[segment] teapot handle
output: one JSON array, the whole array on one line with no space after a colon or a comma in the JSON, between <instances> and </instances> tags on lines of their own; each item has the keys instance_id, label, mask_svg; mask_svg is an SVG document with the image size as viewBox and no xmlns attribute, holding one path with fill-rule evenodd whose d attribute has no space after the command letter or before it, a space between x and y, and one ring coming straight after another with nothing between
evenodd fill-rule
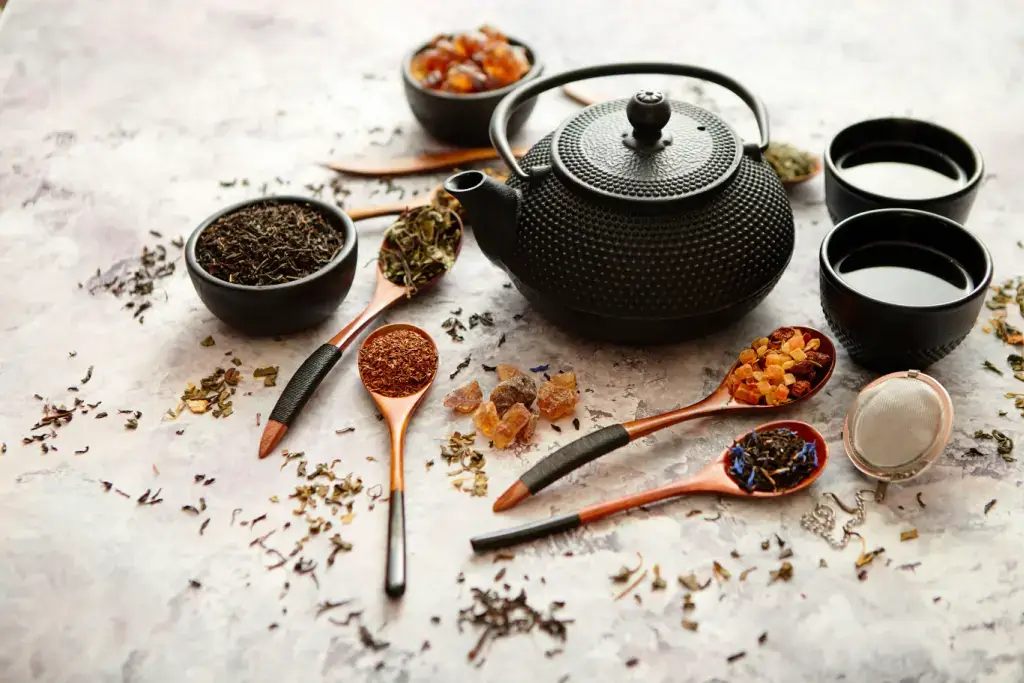
<instances>
[{"instance_id":1,"label":"teapot handle","mask_svg":"<svg viewBox=\"0 0 1024 683\"><path fill-rule=\"evenodd\" d=\"M492 143L499 155L514 175L523 180L528 180L534 170L524 171L517 161L507 138L506 132L509 119L513 111L526 101L546 91L572 82L600 77L636 74L662 74L692 77L720 85L737 95L753 111L760 135L760 141L757 146L745 145L745 152L759 155L769 146L769 125L767 112L761 100L732 78L702 67L669 63L643 62L639 63L599 65L580 68L532 81L515 89L500 101L491 118L489 134Z\"/></svg>"}]
</instances>

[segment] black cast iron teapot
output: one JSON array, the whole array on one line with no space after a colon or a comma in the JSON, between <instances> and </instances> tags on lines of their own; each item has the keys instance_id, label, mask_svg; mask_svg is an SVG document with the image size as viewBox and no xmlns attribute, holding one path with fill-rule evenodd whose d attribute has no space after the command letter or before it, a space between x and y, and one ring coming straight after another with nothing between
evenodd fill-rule
<instances>
[{"instance_id":1,"label":"black cast iron teapot","mask_svg":"<svg viewBox=\"0 0 1024 683\"><path fill-rule=\"evenodd\" d=\"M700 67L655 63L590 66L524 84L505 97L494 112L490 127L490 139L512 174L505 185L478 171L466 171L448 178L444 187L463 204L482 252L507 272L520 292L545 316L582 336L624 343L665 342L703 335L745 316L771 291L790 261L794 245L793 214L780 179L761 155L769 143L768 115L761 101L733 79ZM552 88L587 78L642 73L690 76L718 84L737 94L753 111L760 133L760 143L743 143L735 131L717 115L688 103L668 100L660 92L642 91L630 98L596 104L582 110L537 144L517 163L504 132L511 113L522 103Z\"/></svg>"}]
</instances>

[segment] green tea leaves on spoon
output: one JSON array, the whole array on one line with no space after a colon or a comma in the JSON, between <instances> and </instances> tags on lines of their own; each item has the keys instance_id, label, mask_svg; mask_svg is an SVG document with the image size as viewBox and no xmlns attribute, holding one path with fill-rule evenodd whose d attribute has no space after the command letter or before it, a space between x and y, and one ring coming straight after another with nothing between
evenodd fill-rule
<instances>
[{"instance_id":1,"label":"green tea leaves on spoon","mask_svg":"<svg viewBox=\"0 0 1024 683\"><path fill-rule=\"evenodd\" d=\"M782 143L771 143L763 154L764 158L773 168L783 182L792 181L811 175L816 169L816 160L813 155L788 144Z\"/></svg>"},{"instance_id":2,"label":"green tea leaves on spoon","mask_svg":"<svg viewBox=\"0 0 1024 683\"><path fill-rule=\"evenodd\" d=\"M412 297L422 287L448 271L454 264L462 230L461 225L452 212L429 206L406 210L385 232L384 241L379 253L379 265L385 278L397 285L405 287L407 296Z\"/></svg>"}]
</instances>

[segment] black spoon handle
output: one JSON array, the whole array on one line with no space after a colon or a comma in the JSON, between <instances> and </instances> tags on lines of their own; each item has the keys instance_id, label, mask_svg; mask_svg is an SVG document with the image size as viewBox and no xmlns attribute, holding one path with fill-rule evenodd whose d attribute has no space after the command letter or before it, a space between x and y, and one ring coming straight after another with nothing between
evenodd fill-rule
<instances>
[{"instance_id":1,"label":"black spoon handle","mask_svg":"<svg viewBox=\"0 0 1024 683\"><path fill-rule=\"evenodd\" d=\"M520 481L528 488L531 494L535 494L572 471L597 458L629 443L630 437L623 424L614 424L606 427L573 441L540 461L520 477Z\"/></svg>"},{"instance_id":2,"label":"black spoon handle","mask_svg":"<svg viewBox=\"0 0 1024 683\"><path fill-rule=\"evenodd\" d=\"M332 344L326 343L316 349L302 364L289 381L270 415L270 420L289 426L305 405L326 376L341 358L342 352Z\"/></svg>"},{"instance_id":3,"label":"black spoon handle","mask_svg":"<svg viewBox=\"0 0 1024 683\"><path fill-rule=\"evenodd\" d=\"M390 495L385 591L387 595L393 598L401 597L404 593L406 588L406 563L404 493L400 490L393 490Z\"/></svg>"},{"instance_id":4,"label":"black spoon handle","mask_svg":"<svg viewBox=\"0 0 1024 683\"><path fill-rule=\"evenodd\" d=\"M550 534L573 529L579 527L582 523L578 513L570 513L552 517L546 520L528 523L519 526L474 537L470 542L474 551L478 553L504 548L520 543L541 538Z\"/></svg>"}]
</instances>

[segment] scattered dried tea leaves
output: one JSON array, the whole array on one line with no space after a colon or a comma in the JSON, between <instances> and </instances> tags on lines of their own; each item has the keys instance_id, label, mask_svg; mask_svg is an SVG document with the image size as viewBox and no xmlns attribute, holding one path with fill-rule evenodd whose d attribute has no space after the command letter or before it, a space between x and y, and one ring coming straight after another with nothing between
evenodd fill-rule
<instances>
[{"instance_id":1,"label":"scattered dried tea leaves","mask_svg":"<svg viewBox=\"0 0 1024 683\"><path fill-rule=\"evenodd\" d=\"M745 581L747 577L751 573L757 569L757 566L745 569L740 573L739 577L739 581Z\"/></svg>"},{"instance_id":2,"label":"scattered dried tea leaves","mask_svg":"<svg viewBox=\"0 0 1024 683\"><path fill-rule=\"evenodd\" d=\"M917 528L901 532L900 537L901 542L904 542L916 539L918 538L918 531Z\"/></svg>"},{"instance_id":3,"label":"scattered dried tea leaves","mask_svg":"<svg viewBox=\"0 0 1024 683\"><path fill-rule=\"evenodd\" d=\"M787 143L772 142L763 153L763 157L770 165L783 182L789 182L809 176L816 170L818 161L812 154Z\"/></svg>"},{"instance_id":4,"label":"scattered dried tea leaves","mask_svg":"<svg viewBox=\"0 0 1024 683\"><path fill-rule=\"evenodd\" d=\"M745 657L747 652L742 651L731 655L727 659L727 663L733 663Z\"/></svg>"},{"instance_id":5,"label":"scattered dried tea leaves","mask_svg":"<svg viewBox=\"0 0 1024 683\"><path fill-rule=\"evenodd\" d=\"M449 466L458 468L448 472L449 477L459 477L451 482L458 489L469 493L475 497L482 497L487 495L488 478L484 470L486 460L483 454L473 448L475 434L471 433L464 435L457 431L448 437L448 442L441 445L441 456ZM465 473L470 476L464 477L458 476Z\"/></svg>"},{"instance_id":6,"label":"scattered dried tea leaves","mask_svg":"<svg viewBox=\"0 0 1024 683\"><path fill-rule=\"evenodd\" d=\"M984 360L982 366L984 368L999 375L1004 375L1003 371L998 368L995 364L988 360Z\"/></svg>"},{"instance_id":7,"label":"scattered dried tea leaves","mask_svg":"<svg viewBox=\"0 0 1024 683\"><path fill-rule=\"evenodd\" d=\"M785 560L780 566L778 570L772 570L770 573L770 579L768 585L770 585L780 580L788 582L790 581L793 575L793 568L791 563Z\"/></svg>"},{"instance_id":8,"label":"scattered dried tea leaves","mask_svg":"<svg viewBox=\"0 0 1024 683\"><path fill-rule=\"evenodd\" d=\"M713 578L710 578L702 585L697 578L695 574L692 573L687 575L678 577L678 581L680 585L694 592L703 590L711 584Z\"/></svg>"},{"instance_id":9,"label":"scattered dried tea leaves","mask_svg":"<svg viewBox=\"0 0 1024 683\"><path fill-rule=\"evenodd\" d=\"M272 387L276 386L276 381L279 371L279 366L265 366L261 367L257 367L253 372L253 378L263 378L265 387Z\"/></svg>"},{"instance_id":10,"label":"scattered dried tea leaves","mask_svg":"<svg viewBox=\"0 0 1024 683\"><path fill-rule=\"evenodd\" d=\"M200 341L200 347L210 347L215 345L215 341L212 336L208 336Z\"/></svg>"},{"instance_id":11,"label":"scattered dried tea leaves","mask_svg":"<svg viewBox=\"0 0 1024 683\"><path fill-rule=\"evenodd\" d=\"M641 554L637 552L638 562L636 568L630 568L626 566L622 566L617 573L610 576L610 578L613 582L620 583L626 583L638 571L643 567L643 558Z\"/></svg>"},{"instance_id":12,"label":"scattered dried tea leaves","mask_svg":"<svg viewBox=\"0 0 1024 683\"><path fill-rule=\"evenodd\" d=\"M926 508L926 504L923 501L922 496L922 492L917 492L916 497L917 502L921 508Z\"/></svg>"},{"instance_id":13,"label":"scattered dried tea leaves","mask_svg":"<svg viewBox=\"0 0 1024 683\"><path fill-rule=\"evenodd\" d=\"M471 361L471 356L467 356L464 360L460 362L454 371L449 375L449 379L452 380L466 368L470 365Z\"/></svg>"},{"instance_id":14,"label":"scattered dried tea leaves","mask_svg":"<svg viewBox=\"0 0 1024 683\"><path fill-rule=\"evenodd\" d=\"M654 576L651 587L652 591L663 590L666 588L667 584L665 580L661 577L660 570L660 565L654 564L652 571Z\"/></svg>"},{"instance_id":15,"label":"scattered dried tea leaves","mask_svg":"<svg viewBox=\"0 0 1024 683\"><path fill-rule=\"evenodd\" d=\"M360 625L359 632L360 641L363 646L374 651L379 651L388 647L389 647L389 643L382 640L375 639L365 625Z\"/></svg>"},{"instance_id":16,"label":"scattered dried tea leaves","mask_svg":"<svg viewBox=\"0 0 1024 683\"><path fill-rule=\"evenodd\" d=\"M459 611L457 625L467 624L483 630L477 641L467 655L468 661L474 661L479 665L483 663L485 649L497 640L517 634L527 634L535 628L564 643L567 633L566 626L573 621L558 618L557 613L565 606L561 601L552 602L545 615L527 603L526 591L522 591L514 598L502 596L497 591L475 588L471 590L473 601L471 605Z\"/></svg>"},{"instance_id":17,"label":"scattered dried tea leaves","mask_svg":"<svg viewBox=\"0 0 1024 683\"><path fill-rule=\"evenodd\" d=\"M714 560L713 565L713 575L717 580L722 581L728 581L731 577L731 573L727 570L718 562Z\"/></svg>"},{"instance_id":18,"label":"scattered dried tea leaves","mask_svg":"<svg viewBox=\"0 0 1024 683\"><path fill-rule=\"evenodd\" d=\"M871 551L863 551L859 556L855 562L855 567L860 568L872 562L878 556L885 552L885 550L882 546Z\"/></svg>"},{"instance_id":19,"label":"scattered dried tea leaves","mask_svg":"<svg viewBox=\"0 0 1024 683\"><path fill-rule=\"evenodd\" d=\"M142 324L144 320L143 313L152 306L150 299L157 281L170 276L175 272L175 264L173 260L168 260L167 248L159 243L153 247L143 246L141 253L137 258L130 258L116 262L103 273L98 267L87 288L90 294L103 289L119 299L126 294L131 298L122 308L132 313L132 317ZM180 249L184 243L171 240L172 244Z\"/></svg>"},{"instance_id":20,"label":"scattered dried tea leaves","mask_svg":"<svg viewBox=\"0 0 1024 683\"><path fill-rule=\"evenodd\" d=\"M996 499L991 499L984 507L984 514L987 516L991 509L996 505L997 501Z\"/></svg>"}]
</instances>

